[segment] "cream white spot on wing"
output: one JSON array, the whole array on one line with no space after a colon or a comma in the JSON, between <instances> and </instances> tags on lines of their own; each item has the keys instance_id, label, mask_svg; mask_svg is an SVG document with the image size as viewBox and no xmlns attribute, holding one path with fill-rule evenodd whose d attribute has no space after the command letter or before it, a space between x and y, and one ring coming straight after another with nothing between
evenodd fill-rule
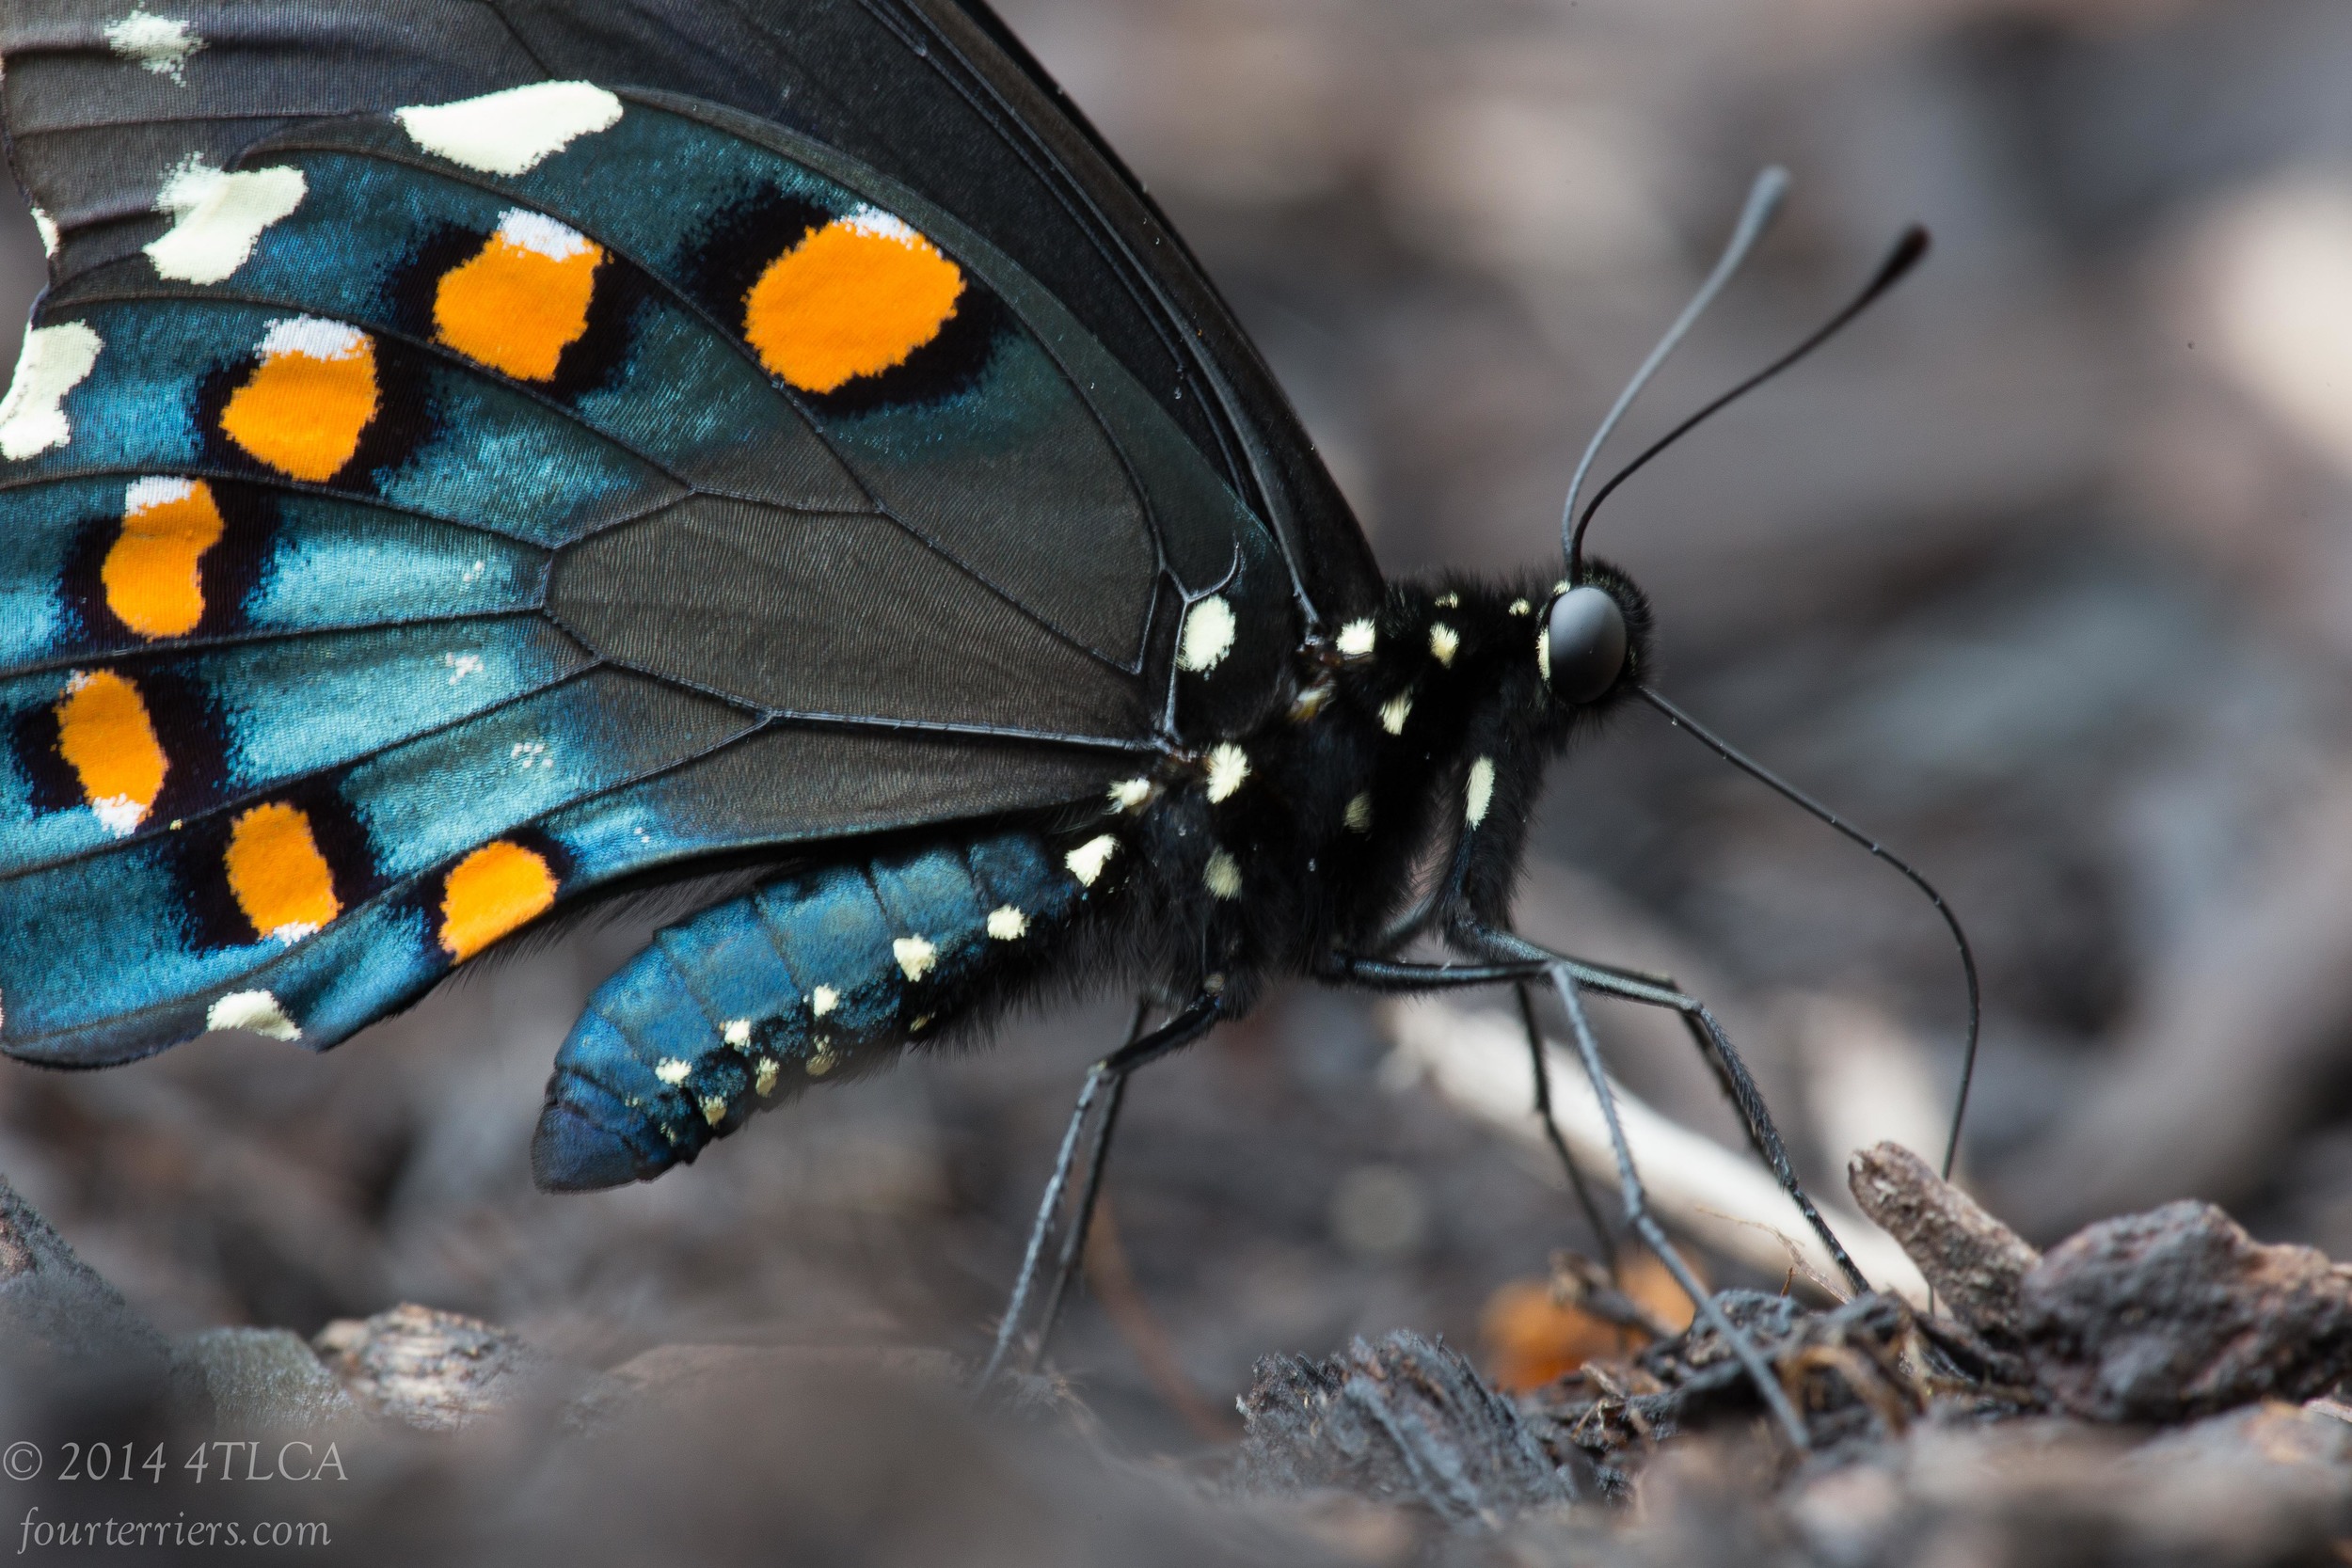
<instances>
[{"instance_id":1,"label":"cream white spot on wing","mask_svg":"<svg viewBox=\"0 0 2352 1568\"><path fill-rule=\"evenodd\" d=\"M1409 717L1412 705L1412 699L1410 693L1402 693L1384 705L1379 711L1379 721L1384 730L1391 736L1401 736Z\"/></svg>"},{"instance_id":2,"label":"cream white spot on wing","mask_svg":"<svg viewBox=\"0 0 2352 1568\"><path fill-rule=\"evenodd\" d=\"M1340 655L1349 659L1369 657L1375 649L1376 639L1375 626L1371 619L1359 619L1346 623L1338 633L1334 645Z\"/></svg>"},{"instance_id":3,"label":"cream white spot on wing","mask_svg":"<svg viewBox=\"0 0 2352 1568\"><path fill-rule=\"evenodd\" d=\"M1359 793L1348 800L1344 809L1343 820L1345 829L1359 833L1369 832L1373 822L1373 802L1369 793Z\"/></svg>"},{"instance_id":4,"label":"cream white spot on wing","mask_svg":"<svg viewBox=\"0 0 2352 1568\"><path fill-rule=\"evenodd\" d=\"M526 173L581 136L606 131L622 119L624 104L616 96L587 82L540 82L445 104L403 107L392 116L419 148L477 172L511 177Z\"/></svg>"},{"instance_id":5,"label":"cream white spot on wing","mask_svg":"<svg viewBox=\"0 0 2352 1568\"><path fill-rule=\"evenodd\" d=\"M1113 835L1102 834L1069 851L1065 858L1066 867L1082 886L1090 887L1097 881L1120 847L1119 840Z\"/></svg>"},{"instance_id":6,"label":"cream white spot on wing","mask_svg":"<svg viewBox=\"0 0 2352 1568\"><path fill-rule=\"evenodd\" d=\"M725 1044L739 1050L747 1049L751 1042L752 1035L752 1022L747 1019L729 1020L723 1025L722 1037Z\"/></svg>"},{"instance_id":7,"label":"cream white spot on wing","mask_svg":"<svg viewBox=\"0 0 2352 1568\"><path fill-rule=\"evenodd\" d=\"M103 826L117 837L128 836L136 830L148 815L148 807L126 796L110 796L93 800L90 803L91 809Z\"/></svg>"},{"instance_id":8,"label":"cream white spot on wing","mask_svg":"<svg viewBox=\"0 0 2352 1568\"><path fill-rule=\"evenodd\" d=\"M62 239L55 219L42 208L34 205L30 211L46 257L53 259L56 256Z\"/></svg>"},{"instance_id":9,"label":"cream white spot on wing","mask_svg":"<svg viewBox=\"0 0 2352 1568\"><path fill-rule=\"evenodd\" d=\"M764 1098L771 1094L776 1086L779 1073L779 1064L773 1057L763 1057L759 1062L756 1069L754 1086L756 1094Z\"/></svg>"},{"instance_id":10,"label":"cream white spot on wing","mask_svg":"<svg viewBox=\"0 0 2352 1568\"><path fill-rule=\"evenodd\" d=\"M18 462L69 443L72 427L62 406L65 396L90 375L104 343L98 334L84 323L71 322L27 331L6 399L0 401L0 456Z\"/></svg>"},{"instance_id":11,"label":"cream white spot on wing","mask_svg":"<svg viewBox=\"0 0 2352 1568\"><path fill-rule=\"evenodd\" d=\"M1212 852L1204 868L1203 882L1214 896L1219 899L1230 900L1239 898L1243 888L1243 879L1239 864L1226 849L1218 848Z\"/></svg>"},{"instance_id":12,"label":"cream white spot on wing","mask_svg":"<svg viewBox=\"0 0 2352 1568\"><path fill-rule=\"evenodd\" d=\"M832 1051L832 1042L828 1039L820 1039L816 1042L816 1050L803 1066L805 1072L812 1077L822 1076L828 1073L837 1065L838 1059Z\"/></svg>"},{"instance_id":13,"label":"cream white spot on wing","mask_svg":"<svg viewBox=\"0 0 2352 1568\"><path fill-rule=\"evenodd\" d=\"M169 77L174 82L184 86L186 59L207 46L186 20L154 15L142 6L105 26L103 33L110 50L119 57L137 63L150 72Z\"/></svg>"},{"instance_id":14,"label":"cream white spot on wing","mask_svg":"<svg viewBox=\"0 0 2352 1568\"><path fill-rule=\"evenodd\" d=\"M1132 813L1139 810L1151 800L1155 788L1148 778L1139 777L1116 783L1109 786L1107 796L1112 809Z\"/></svg>"},{"instance_id":15,"label":"cream white spot on wing","mask_svg":"<svg viewBox=\"0 0 2352 1568\"><path fill-rule=\"evenodd\" d=\"M691 1074L691 1064L682 1059L672 1057L661 1059L655 1068L655 1075L663 1084L675 1086L683 1083Z\"/></svg>"},{"instance_id":16,"label":"cream white spot on wing","mask_svg":"<svg viewBox=\"0 0 2352 1568\"><path fill-rule=\"evenodd\" d=\"M342 360L369 351L367 334L346 324L315 317L302 316L270 321L257 350L264 357L294 356L327 361Z\"/></svg>"},{"instance_id":17,"label":"cream white spot on wing","mask_svg":"<svg viewBox=\"0 0 2352 1568\"><path fill-rule=\"evenodd\" d=\"M936 964L936 950L935 945L919 935L893 940L893 955L909 982L920 981Z\"/></svg>"},{"instance_id":18,"label":"cream white spot on wing","mask_svg":"<svg viewBox=\"0 0 2352 1568\"><path fill-rule=\"evenodd\" d=\"M143 248L159 277L171 280L209 285L226 280L249 260L264 230L294 214L308 194L304 172L292 166L276 166L230 173L205 166L191 159L160 190L156 206L176 217L171 229Z\"/></svg>"},{"instance_id":19,"label":"cream white spot on wing","mask_svg":"<svg viewBox=\"0 0 2352 1568\"><path fill-rule=\"evenodd\" d=\"M592 244L584 235L553 218L530 210L516 208L502 214L496 231L497 238L512 246L559 261L569 261L589 249Z\"/></svg>"},{"instance_id":20,"label":"cream white spot on wing","mask_svg":"<svg viewBox=\"0 0 2352 1568\"><path fill-rule=\"evenodd\" d=\"M301 1031L272 992L264 990L228 993L215 1000L207 1010L206 1025L209 1030L243 1030L287 1041L298 1039Z\"/></svg>"},{"instance_id":21,"label":"cream white spot on wing","mask_svg":"<svg viewBox=\"0 0 2352 1568\"><path fill-rule=\"evenodd\" d=\"M1013 905L1005 904L993 911L987 918L986 928L989 938L1000 941L1016 941L1026 935L1027 920L1024 912Z\"/></svg>"},{"instance_id":22,"label":"cream white spot on wing","mask_svg":"<svg viewBox=\"0 0 2352 1568\"><path fill-rule=\"evenodd\" d=\"M839 994L835 989L829 986L820 985L813 988L811 1004L812 1016L821 1018L834 1009L839 1001Z\"/></svg>"},{"instance_id":23,"label":"cream white spot on wing","mask_svg":"<svg viewBox=\"0 0 2352 1568\"><path fill-rule=\"evenodd\" d=\"M1443 623L1438 623L1432 626L1429 638L1430 653L1441 666L1449 666L1459 648L1460 639L1457 630Z\"/></svg>"},{"instance_id":24,"label":"cream white spot on wing","mask_svg":"<svg viewBox=\"0 0 2352 1568\"><path fill-rule=\"evenodd\" d=\"M1230 652L1235 640L1238 626L1231 604L1220 595L1212 595L1190 606L1184 620L1176 660L1179 668L1187 672L1204 673L1214 669Z\"/></svg>"},{"instance_id":25,"label":"cream white spot on wing","mask_svg":"<svg viewBox=\"0 0 2352 1568\"><path fill-rule=\"evenodd\" d=\"M1466 787L1465 805L1467 822L1473 829L1482 823L1491 804L1496 779L1496 770L1492 758L1482 756L1474 761L1469 771Z\"/></svg>"},{"instance_id":26,"label":"cream white spot on wing","mask_svg":"<svg viewBox=\"0 0 2352 1568\"><path fill-rule=\"evenodd\" d=\"M1212 803L1223 802L1236 793L1250 775L1250 767L1246 753L1240 746L1227 741L1218 745L1210 752L1207 760L1206 794Z\"/></svg>"},{"instance_id":27,"label":"cream white spot on wing","mask_svg":"<svg viewBox=\"0 0 2352 1568\"><path fill-rule=\"evenodd\" d=\"M910 245L920 238L916 230L894 214L869 205L862 204L840 222L844 228L860 234L887 239Z\"/></svg>"},{"instance_id":28,"label":"cream white spot on wing","mask_svg":"<svg viewBox=\"0 0 2352 1568\"><path fill-rule=\"evenodd\" d=\"M707 1122L714 1127L723 1122L728 1108L725 1100L718 1096L708 1096L701 1101L700 1107Z\"/></svg>"}]
</instances>

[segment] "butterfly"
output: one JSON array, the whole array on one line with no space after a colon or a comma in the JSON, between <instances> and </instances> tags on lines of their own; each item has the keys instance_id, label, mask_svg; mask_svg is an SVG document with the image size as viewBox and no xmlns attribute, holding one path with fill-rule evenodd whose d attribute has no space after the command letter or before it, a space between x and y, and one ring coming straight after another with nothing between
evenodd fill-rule
<instances>
[{"instance_id":1,"label":"butterfly","mask_svg":"<svg viewBox=\"0 0 2352 1568\"><path fill-rule=\"evenodd\" d=\"M1582 1031L1588 990L1679 1010L1739 1085L1746 1076L1709 1014L1669 984L1544 951L1509 932L1509 897L1545 768L1573 736L1635 697L1652 657L1649 610L1624 574L1581 556L1507 582L1388 580L1263 360L1140 185L980 0L14 0L0 11L0 109L50 256L50 278L0 416L0 1050L51 1067L119 1064L224 1028L328 1049L524 930L585 900L735 867L740 886L660 936L597 992L558 1054L532 1154L542 1186L584 1190L658 1176L792 1095L984 1025L1025 997L1116 984L1143 998L1130 1039L1090 1075L1021 1275L1026 1288L1089 1104L1293 975L1379 990L1549 983ZM1749 1086L1740 1103L1793 1191L1775 1133ZM1436 962L1399 956L1425 933L1453 950Z\"/></svg>"}]
</instances>

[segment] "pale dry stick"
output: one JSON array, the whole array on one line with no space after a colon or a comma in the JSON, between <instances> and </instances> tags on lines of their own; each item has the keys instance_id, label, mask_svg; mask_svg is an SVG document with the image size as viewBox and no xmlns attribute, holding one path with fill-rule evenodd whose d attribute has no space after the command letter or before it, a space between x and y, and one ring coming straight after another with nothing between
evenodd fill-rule
<instances>
[{"instance_id":1,"label":"pale dry stick","mask_svg":"<svg viewBox=\"0 0 2352 1568\"><path fill-rule=\"evenodd\" d=\"M1834 1278L1838 1271L1782 1189L1750 1152L1733 1150L1666 1118L1616 1085L1613 1099L1653 1207L1665 1221L1716 1252L1776 1275L1788 1266L1783 1235L1802 1250L1810 1271ZM1391 1073L1428 1080L1449 1104L1548 1154L1546 1132L1531 1111L1529 1055L1518 1021L1503 1013L1462 1008L1428 998L1390 1004L1382 1010L1386 1030L1395 1046ZM1548 1040L1556 1119L1572 1156L1588 1174L1613 1185L1614 1160L1597 1104L1573 1059ZM1899 1244L1851 1212L1825 1203L1822 1211L1862 1269L1880 1287L1918 1305L1926 1302L1927 1283Z\"/></svg>"}]
</instances>

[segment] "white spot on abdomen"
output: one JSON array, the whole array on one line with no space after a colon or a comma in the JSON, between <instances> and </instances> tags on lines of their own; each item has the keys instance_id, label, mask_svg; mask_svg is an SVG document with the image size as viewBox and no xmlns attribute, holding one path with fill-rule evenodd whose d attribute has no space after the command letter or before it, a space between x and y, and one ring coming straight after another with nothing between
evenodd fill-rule
<instances>
[{"instance_id":1,"label":"white spot on abdomen","mask_svg":"<svg viewBox=\"0 0 2352 1568\"><path fill-rule=\"evenodd\" d=\"M986 928L988 936L997 941L1015 941L1024 937L1027 930L1027 921L1024 912L1014 906L1008 904L993 910L987 918Z\"/></svg>"},{"instance_id":2,"label":"white spot on abdomen","mask_svg":"<svg viewBox=\"0 0 2352 1568\"><path fill-rule=\"evenodd\" d=\"M691 1070L691 1064L682 1059L673 1057L661 1060L655 1068L655 1076L663 1084L675 1086L683 1083L690 1075Z\"/></svg>"},{"instance_id":3,"label":"white spot on abdomen","mask_svg":"<svg viewBox=\"0 0 2352 1568\"><path fill-rule=\"evenodd\" d=\"M1183 627L1177 657L1178 668L1192 673L1206 673L1222 661L1233 645L1238 626L1231 605L1222 595L1213 595L1189 607Z\"/></svg>"},{"instance_id":4,"label":"white spot on abdomen","mask_svg":"<svg viewBox=\"0 0 2352 1568\"><path fill-rule=\"evenodd\" d=\"M1359 793L1347 800L1343 818L1344 827L1353 832L1363 833L1370 832L1373 822L1373 801L1369 793Z\"/></svg>"},{"instance_id":5,"label":"white spot on abdomen","mask_svg":"<svg viewBox=\"0 0 2352 1568\"><path fill-rule=\"evenodd\" d=\"M819 985L812 990L812 1017L823 1017L833 1011L839 1002L839 994L835 989L829 986Z\"/></svg>"},{"instance_id":6,"label":"white spot on abdomen","mask_svg":"<svg viewBox=\"0 0 2352 1568\"><path fill-rule=\"evenodd\" d=\"M215 284L230 277L249 259L263 231L295 212L307 194L307 179L297 167L280 166L229 173L191 161L170 178L158 194L157 208L175 216L173 228L143 248L158 275L167 279L200 284Z\"/></svg>"},{"instance_id":7,"label":"white spot on abdomen","mask_svg":"<svg viewBox=\"0 0 2352 1568\"><path fill-rule=\"evenodd\" d=\"M1383 705L1379 711L1379 721L1384 730L1391 736L1401 736L1409 718L1413 701L1409 693L1401 694Z\"/></svg>"},{"instance_id":8,"label":"white spot on abdomen","mask_svg":"<svg viewBox=\"0 0 2352 1568\"><path fill-rule=\"evenodd\" d=\"M1104 833L1070 851L1065 858L1065 864L1073 876L1082 886L1090 887L1099 879L1119 847L1119 841L1112 835Z\"/></svg>"},{"instance_id":9,"label":"white spot on abdomen","mask_svg":"<svg viewBox=\"0 0 2352 1568\"><path fill-rule=\"evenodd\" d=\"M893 955L909 982L919 981L935 966L937 948L921 935L893 940Z\"/></svg>"},{"instance_id":10,"label":"white spot on abdomen","mask_svg":"<svg viewBox=\"0 0 2352 1568\"><path fill-rule=\"evenodd\" d=\"M723 1026L722 1038L726 1045L739 1050L745 1050L750 1046L752 1036L752 1024L749 1019L728 1020Z\"/></svg>"},{"instance_id":11,"label":"white spot on abdomen","mask_svg":"<svg viewBox=\"0 0 2352 1568\"><path fill-rule=\"evenodd\" d=\"M244 1030L288 1042L298 1038L301 1031L268 990L227 993L213 1003L207 1012L206 1025L209 1030Z\"/></svg>"},{"instance_id":12,"label":"white spot on abdomen","mask_svg":"<svg viewBox=\"0 0 2352 1568\"><path fill-rule=\"evenodd\" d=\"M1343 657L1358 658L1369 657L1375 647L1375 630L1374 623L1369 619L1359 619L1345 624L1341 629L1335 641L1335 648Z\"/></svg>"},{"instance_id":13,"label":"white spot on abdomen","mask_svg":"<svg viewBox=\"0 0 2352 1568\"><path fill-rule=\"evenodd\" d=\"M1227 850L1219 848L1212 852L1204 869L1204 884L1214 896L1219 899L1230 900L1238 898L1243 889L1243 879L1238 863Z\"/></svg>"},{"instance_id":14,"label":"white spot on abdomen","mask_svg":"<svg viewBox=\"0 0 2352 1568\"><path fill-rule=\"evenodd\" d=\"M185 85L185 61L207 45L186 21L154 15L142 7L106 26L103 33L111 51L119 57L140 64L150 72L167 76L177 84Z\"/></svg>"},{"instance_id":15,"label":"white spot on abdomen","mask_svg":"<svg viewBox=\"0 0 2352 1568\"><path fill-rule=\"evenodd\" d=\"M72 322L28 331L6 400L0 400L0 456L18 462L69 443L72 426L62 408L64 397L91 374L104 342L87 325Z\"/></svg>"},{"instance_id":16,"label":"white spot on abdomen","mask_svg":"<svg viewBox=\"0 0 2352 1568\"><path fill-rule=\"evenodd\" d=\"M1207 758L1206 795L1211 803L1222 802L1235 794L1250 775L1250 767L1246 753L1240 746L1227 741L1214 748Z\"/></svg>"},{"instance_id":17,"label":"white spot on abdomen","mask_svg":"<svg viewBox=\"0 0 2352 1568\"><path fill-rule=\"evenodd\" d=\"M478 172L512 177L524 174L581 136L610 129L623 118L623 104L615 95L586 82L542 82L445 104L405 107L394 111L393 118L420 148Z\"/></svg>"},{"instance_id":18,"label":"white spot on abdomen","mask_svg":"<svg viewBox=\"0 0 2352 1568\"><path fill-rule=\"evenodd\" d=\"M1429 644L1431 654L1441 666L1450 666L1460 643L1459 634L1451 626L1443 623L1434 624L1430 632Z\"/></svg>"},{"instance_id":19,"label":"white spot on abdomen","mask_svg":"<svg viewBox=\"0 0 2352 1568\"><path fill-rule=\"evenodd\" d=\"M1153 786L1150 779L1138 777L1115 783L1108 787L1107 797L1112 809L1132 813L1139 810L1152 798Z\"/></svg>"},{"instance_id":20,"label":"white spot on abdomen","mask_svg":"<svg viewBox=\"0 0 2352 1568\"><path fill-rule=\"evenodd\" d=\"M1473 762L1468 775L1465 801L1466 818L1469 826L1475 828L1481 824L1490 806L1496 780L1496 771L1493 760L1482 755Z\"/></svg>"}]
</instances>

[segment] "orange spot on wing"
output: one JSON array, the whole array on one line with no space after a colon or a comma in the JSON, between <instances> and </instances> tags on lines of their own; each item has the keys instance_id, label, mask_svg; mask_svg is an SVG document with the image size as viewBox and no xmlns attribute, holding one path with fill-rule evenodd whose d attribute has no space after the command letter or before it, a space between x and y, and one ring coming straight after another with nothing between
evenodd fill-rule
<instances>
[{"instance_id":1,"label":"orange spot on wing","mask_svg":"<svg viewBox=\"0 0 2352 1568\"><path fill-rule=\"evenodd\" d=\"M226 527L210 487L202 482L151 480L135 482L129 488L121 531L103 563L101 576L108 608L131 629L148 640L182 636L196 629L205 610L200 558L221 539Z\"/></svg>"},{"instance_id":2,"label":"orange spot on wing","mask_svg":"<svg viewBox=\"0 0 2352 1568\"><path fill-rule=\"evenodd\" d=\"M274 324L261 349L261 364L227 403L219 419L222 432L256 459L294 479L323 483L349 463L379 406L374 344L365 334L329 323L307 320Z\"/></svg>"},{"instance_id":3,"label":"orange spot on wing","mask_svg":"<svg viewBox=\"0 0 2352 1568\"><path fill-rule=\"evenodd\" d=\"M81 783L87 801L113 832L127 835L144 820L159 795L168 765L143 698L133 682L108 670L74 675L54 711L59 727L58 748Z\"/></svg>"},{"instance_id":4,"label":"orange spot on wing","mask_svg":"<svg viewBox=\"0 0 2352 1568\"><path fill-rule=\"evenodd\" d=\"M342 911L329 867L316 842L308 816L293 805L274 802L251 808L236 818L224 862L231 893L259 933L291 942L328 924Z\"/></svg>"},{"instance_id":5,"label":"orange spot on wing","mask_svg":"<svg viewBox=\"0 0 2352 1568\"><path fill-rule=\"evenodd\" d=\"M864 210L825 225L769 265L746 296L745 336L769 372L802 390L829 393L853 378L894 368L936 336L954 313L964 286L961 271L925 237L885 214Z\"/></svg>"},{"instance_id":6,"label":"orange spot on wing","mask_svg":"<svg viewBox=\"0 0 2352 1568\"><path fill-rule=\"evenodd\" d=\"M439 942L457 961L463 961L547 911L555 902L559 881L545 857L512 842L497 841L473 851L449 872L444 888Z\"/></svg>"},{"instance_id":7,"label":"orange spot on wing","mask_svg":"<svg viewBox=\"0 0 2352 1568\"><path fill-rule=\"evenodd\" d=\"M536 214L511 214L479 254L442 276L437 290L433 317L439 341L479 362L520 380L545 381L554 376L563 352L585 333L598 269L606 255L600 246Z\"/></svg>"}]
</instances>

